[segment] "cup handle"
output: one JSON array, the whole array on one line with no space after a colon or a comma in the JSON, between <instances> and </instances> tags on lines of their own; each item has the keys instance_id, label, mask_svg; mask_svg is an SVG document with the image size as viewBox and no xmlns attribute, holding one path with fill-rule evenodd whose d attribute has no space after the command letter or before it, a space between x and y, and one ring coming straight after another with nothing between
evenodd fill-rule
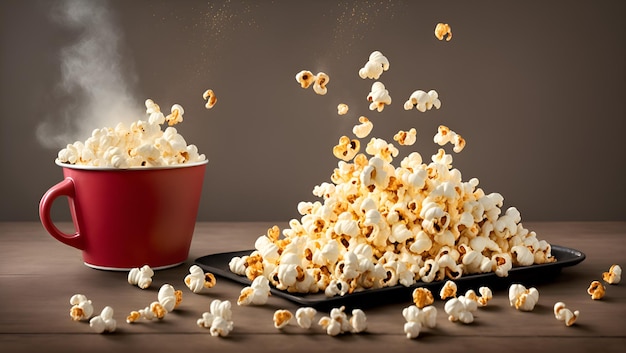
<instances>
[{"instance_id":1,"label":"cup handle","mask_svg":"<svg viewBox=\"0 0 626 353\"><path fill-rule=\"evenodd\" d=\"M43 196L39 205L39 215L43 226L52 236L63 243L81 250L84 250L84 243L83 238L78 230L73 234L67 234L58 229L52 220L50 213L53 202L60 196L67 196L70 200L70 205L72 216L76 218L73 199L75 195L74 181L70 178L65 178L64 180L51 187ZM76 228L76 222L74 222L75 226Z\"/></svg>"}]
</instances>

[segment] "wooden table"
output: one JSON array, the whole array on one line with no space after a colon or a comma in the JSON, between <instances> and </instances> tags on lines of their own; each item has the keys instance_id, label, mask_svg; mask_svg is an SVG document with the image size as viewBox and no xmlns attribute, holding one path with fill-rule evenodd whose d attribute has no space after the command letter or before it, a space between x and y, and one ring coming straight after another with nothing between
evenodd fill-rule
<instances>
[{"instance_id":1,"label":"wooden table","mask_svg":"<svg viewBox=\"0 0 626 353\"><path fill-rule=\"evenodd\" d=\"M274 328L272 318L275 309L289 309L294 313L298 306L274 295L265 306L238 307L236 301L242 286L218 277L217 286L195 295L184 286L183 279L194 259L208 254L252 248L255 239L275 223L198 223L188 261L181 266L156 272L150 289L142 290L127 283L127 273L95 270L83 265L79 251L59 243L46 233L39 223L0 223L0 352L22 352L29 351L62 352L161 351L165 352L200 351L245 351L255 352L276 351L354 351L509 352L513 351L588 352L626 352L626 278L622 284L607 286L606 298L594 302L586 292L591 280L601 280L601 274L616 262L626 268L626 222L568 222L524 223L527 228L537 231L539 238L585 252L586 260L575 266L566 268L552 281L539 285L540 301L533 312L517 311L509 306L506 288L497 290L487 307L478 309L474 323L468 325L448 322L441 299L434 303L438 310L437 328L424 330L417 339L408 340L403 332L404 319L401 314L402 308L411 304L409 297L406 302L383 303L367 309L368 328L366 333L329 337L317 324L308 331L292 325L281 331ZM97 313L106 305L114 308L118 327L114 334L95 334L86 322L73 322L69 316L69 298L76 293L82 293L92 300ZM128 325L124 319L130 311L144 307L156 299L158 288L165 283L169 283L184 291L184 298L180 307L161 321L143 321ZM233 304L234 330L227 338L211 337L209 331L198 327L195 321L207 310L212 299L230 300ZM570 308L580 310L581 316L574 326L568 327L553 317L553 304L558 301L564 301Z\"/></svg>"}]
</instances>

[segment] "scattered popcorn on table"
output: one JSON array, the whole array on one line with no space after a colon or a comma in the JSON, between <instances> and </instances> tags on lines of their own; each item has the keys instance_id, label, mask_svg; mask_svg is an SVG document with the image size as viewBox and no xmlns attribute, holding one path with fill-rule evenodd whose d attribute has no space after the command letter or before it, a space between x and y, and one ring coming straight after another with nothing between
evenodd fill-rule
<instances>
[{"instance_id":1,"label":"scattered popcorn on table","mask_svg":"<svg viewBox=\"0 0 626 353\"><path fill-rule=\"evenodd\" d=\"M352 314L349 321L351 326L351 331L354 333L359 333L364 332L367 328L367 319L365 313L360 309L354 309L351 314Z\"/></svg>"},{"instance_id":2,"label":"scattered popcorn on table","mask_svg":"<svg viewBox=\"0 0 626 353\"><path fill-rule=\"evenodd\" d=\"M591 299L596 300L602 299L604 297L606 289L602 284L601 282L597 281L592 281L590 285L587 290L587 292L591 297Z\"/></svg>"},{"instance_id":3,"label":"scattered popcorn on table","mask_svg":"<svg viewBox=\"0 0 626 353\"><path fill-rule=\"evenodd\" d=\"M341 136L337 145L333 147L333 155L338 158L346 162L354 158L360 149L360 141L355 139L350 140L350 138L346 136Z\"/></svg>"},{"instance_id":4,"label":"scattered popcorn on table","mask_svg":"<svg viewBox=\"0 0 626 353\"><path fill-rule=\"evenodd\" d=\"M487 304L493 297L493 295L491 289L487 287L483 286L479 288L479 292L481 295L480 297L476 294L474 290L471 290L471 289L466 292L465 297L473 300L476 301L479 307L483 307L487 305Z\"/></svg>"},{"instance_id":5,"label":"scattered popcorn on table","mask_svg":"<svg viewBox=\"0 0 626 353\"><path fill-rule=\"evenodd\" d=\"M457 286L455 282L450 280L449 280L445 282L440 291L440 298L443 300L456 297L457 291Z\"/></svg>"},{"instance_id":6,"label":"scattered popcorn on table","mask_svg":"<svg viewBox=\"0 0 626 353\"><path fill-rule=\"evenodd\" d=\"M152 281L152 276L154 275L154 271L147 265L142 266L144 267L138 268L133 268L129 271L128 276L128 283L132 285L136 285L142 289L147 289L151 285Z\"/></svg>"},{"instance_id":7,"label":"scattered popcorn on table","mask_svg":"<svg viewBox=\"0 0 626 353\"><path fill-rule=\"evenodd\" d=\"M207 89L203 94L203 99L208 102L205 104L205 108L207 109L211 109L216 104L217 100L217 99L213 90L211 89Z\"/></svg>"},{"instance_id":8,"label":"scattered popcorn on table","mask_svg":"<svg viewBox=\"0 0 626 353\"><path fill-rule=\"evenodd\" d=\"M442 40L446 37L446 41L450 41L452 38L452 33L451 28L448 24L442 23L438 23L435 28L434 33L437 39Z\"/></svg>"},{"instance_id":9,"label":"scattered popcorn on table","mask_svg":"<svg viewBox=\"0 0 626 353\"><path fill-rule=\"evenodd\" d=\"M603 272L602 277L605 282L609 284L618 284L621 280L621 278L622 270L620 266L616 264L615 264L610 267L610 268L608 272Z\"/></svg>"},{"instance_id":10,"label":"scattered popcorn on table","mask_svg":"<svg viewBox=\"0 0 626 353\"><path fill-rule=\"evenodd\" d=\"M573 312L566 307L565 303L561 302L557 302L554 306L554 312L555 318L561 321L564 321L565 325L569 327L573 325L579 316L580 312L577 310Z\"/></svg>"},{"instance_id":11,"label":"scattered popcorn on table","mask_svg":"<svg viewBox=\"0 0 626 353\"><path fill-rule=\"evenodd\" d=\"M189 269L190 274L185 277L184 281L186 285L191 291L195 293L199 293L205 288L212 288L216 284L216 280L215 276L211 273L205 273L202 268L197 265L192 265Z\"/></svg>"},{"instance_id":12,"label":"scattered popcorn on table","mask_svg":"<svg viewBox=\"0 0 626 353\"><path fill-rule=\"evenodd\" d=\"M386 105L390 105L392 101L388 91L383 83L377 81L372 84L371 90L366 99L370 102L369 110L376 110L381 113Z\"/></svg>"},{"instance_id":13,"label":"scattered popcorn on table","mask_svg":"<svg viewBox=\"0 0 626 353\"><path fill-rule=\"evenodd\" d=\"M363 79L369 78L372 79L379 79L380 75L385 71L389 70L389 62L387 58L379 51L375 51L370 54L369 58L364 67L359 70L359 76Z\"/></svg>"},{"instance_id":14,"label":"scattered popcorn on table","mask_svg":"<svg viewBox=\"0 0 626 353\"><path fill-rule=\"evenodd\" d=\"M364 138L368 136L372 130L373 128L373 124L368 118L364 116L360 116L359 119L359 123L361 123L354 126L352 131L355 136L359 138Z\"/></svg>"},{"instance_id":15,"label":"scattered popcorn on table","mask_svg":"<svg viewBox=\"0 0 626 353\"><path fill-rule=\"evenodd\" d=\"M412 294L413 302L417 308L421 309L434 303L434 298L431 291L427 288L421 287L417 287L419 288L414 289Z\"/></svg>"},{"instance_id":16,"label":"scattered popcorn on table","mask_svg":"<svg viewBox=\"0 0 626 353\"><path fill-rule=\"evenodd\" d=\"M288 325L292 318L293 318L293 314L288 310L283 309L279 309L274 312L273 319L274 327L278 329L281 329Z\"/></svg>"},{"instance_id":17,"label":"scattered popcorn on table","mask_svg":"<svg viewBox=\"0 0 626 353\"><path fill-rule=\"evenodd\" d=\"M510 305L521 311L532 311L538 301L539 297L539 293L536 288L533 287L529 289L520 284L512 284L509 289L509 299Z\"/></svg>"},{"instance_id":18,"label":"scattered popcorn on table","mask_svg":"<svg viewBox=\"0 0 626 353\"><path fill-rule=\"evenodd\" d=\"M412 305L403 309L402 314L406 321L404 325L404 331L408 339L410 339L418 337L422 327L432 328L436 327L437 309L431 305L420 308L414 305Z\"/></svg>"},{"instance_id":19,"label":"scattered popcorn on table","mask_svg":"<svg viewBox=\"0 0 626 353\"><path fill-rule=\"evenodd\" d=\"M70 317L75 321L87 320L93 315L94 309L91 300L88 300L86 296L82 294L74 294L70 299L70 303L72 306L70 310Z\"/></svg>"},{"instance_id":20,"label":"scattered popcorn on table","mask_svg":"<svg viewBox=\"0 0 626 353\"><path fill-rule=\"evenodd\" d=\"M97 333L101 333L108 332L110 333L116 331L116 321L113 317L114 311L110 306L106 306L102 311L99 316L92 317L89 323L90 327Z\"/></svg>"},{"instance_id":21,"label":"scattered popcorn on table","mask_svg":"<svg viewBox=\"0 0 626 353\"><path fill-rule=\"evenodd\" d=\"M344 311L345 307L343 306L339 308L335 308L331 309L330 316L325 316L321 318L318 322L319 325L323 327L326 331L328 335L332 336L336 336L347 332L351 332L353 328L348 317Z\"/></svg>"},{"instance_id":22,"label":"scattered popcorn on table","mask_svg":"<svg viewBox=\"0 0 626 353\"><path fill-rule=\"evenodd\" d=\"M438 110L441 106L441 102L438 97L438 93L434 90L431 90L427 93L421 90L416 90L411 94L409 98L404 104L404 110L410 110L415 107L418 111L423 112L430 110L434 107Z\"/></svg>"},{"instance_id":23,"label":"scattered popcorn on table","mask_svg":"<svg viewBox=\"0 0 626 353\"><path fill-rule=\"evenodd\" d=\"M127 125L121 122L113 128L107 127L99 129L94 129L90 137L83 142L79 141L69 144L58 152L57 161L63 163L101 167L124 168L133 168L164 166L198 162L206 160L206 155L198 153L197 147L192 144L187 145L185 140L174 127L167 127L164 132L160 127L166 120L158 105L148 98L145 103L146 107L146 112L149 116L148 121L139 120ZM175 104L172 108L172 113L167 118L168 123L173 124L182 121L183 110L182 106Z\"/></svg>"},{"instance_id":24,"label":"scattered popcorn on table","mask_svg":"<svg viewBox=\"0 0 626 353\"><path fill-rule=\"evenodd\" d=\"M394 140L398 142L401 145L408 146L413 145L416 141L416 136L417 132L415 128L412 128L408 131L404 131L402 130L397 132L394 136Z\"/></svg>"},{"instance_id":25,"label":"scattered popcorn on table","mask_svg":"<svg viewBox=\"0 0 626 353\"><path fill-rule=\"evenodd\" d=\"M474 319L473 313L477 308L477 303L473 300L462 295L457 298L453 298L449 300L445 303L444 308L445 312L449 315L448 319L452 322L459 321L465 324L473 323Z\"/></svg>"},{"instance_id":26,"label":"scattered popcorn on table","mask_svg":"<svg viewBox=\"0 0 626 353\"><path fill-rule=\"evenodd\" d=\"M250 286L243 288L240 293L237 303L239 306L250 305L264 305L268 299L271 294L270 290L269 281L266 277L260 276L255 278L252 282Z\"/></svg>"},{"instance_id":27,"label":"scattered popcorn on table","mask_svg":"<svg viewBox=\"0 0 626 353\"><path fill-rule=\"evenodd\" d=\"M338 115L345 115L348 113L349 107L348 105L344 103L341 103L337 105Z\"/></svg>"},{"instance_id":28,"label":"scattered popcorn on table","mask_svg":"<svg viewBox=\"0 0 626 353\"><path fill-rule=\"evenodd\" d=\"M209 328L211 336L219 336L226 337L232 330L234 325L232 320L231 301L222 301L215 299L210 303L210 312L203 312L202 317L197 320L197 326L204 328Z\"/></svg>"},{"instance_id":29,"label":"scattered popcorn on table","mask_svg":"<svg viewBox=\"0 0 626 353\"><path fill-rule=\"evenodd\" d=\"M133 323L142 318L146 320L151 320L156 319L160 320L164 318L166 314L174 310L182 301L182 291L176 290L171 284L165 284L161 286L157 295L157 301L152 302L149 306L139 310L130 312L126 319L126 323Z\"/></svg>"},{"instance_id":30,"label":"scattered popcorn on table","mask_svg":"<svg viewBox=\"0 0 626 353\"><path fill-rule=\"evenodd\" d=\"M297 323L301 328L308 329L311 327L314 318L317 313L316 309L315 309L311 307L300 307L302 308L298 308L295 315Z\"/></svg>"},{"instance_id":31,"label":"scattered popcorn on table","mask_svg":"<svg viewBox=\"0 0 626 353\"><path fill-rule=\"evenodd\" d=\"M158 302L160 303L167 312L172 312L182 301L182 290L176 290L172 285L168 284L163 284L159 290L157 297Z\"/></svg>"}]
</instances>

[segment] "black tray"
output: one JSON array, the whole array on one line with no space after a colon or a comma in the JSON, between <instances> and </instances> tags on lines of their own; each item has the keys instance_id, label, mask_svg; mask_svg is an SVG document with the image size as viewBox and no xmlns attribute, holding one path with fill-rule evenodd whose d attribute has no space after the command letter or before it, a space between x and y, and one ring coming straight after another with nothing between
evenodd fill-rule
<instances>
[{"instance_id":1,"label":"black tray","mask_svg":"<svg viewBox=\"0 0 626 353\"><path fill-rule=\"evenodd\" d=\"M278 296L303 306L309 306L317 308L334 308L344 305L348 309L369 307L397 301L406 301L411 302L411 292L418 287L424 287L430 289L436 298L446 280L427 283L419 281L409 287L400 285L375 289L364 290L341 296L327 297L323 292L312 294L289 293L275 288L271 288L272 295ZM479 274L465 275L454 281L461 293L468 289L476 290L481 286L489 286L492 290L502 288L513 283L522 283L526 285L534 285L551 280L560 273L562 268L576 265L585 259L585 254L577 250L552 244L551 249L552 255L556 257L557 262L512 268L507 277L499 277L492 272ZM206 271L247 286L251 283L249 279L231 272L228 264L233 257L249 255L253 250L239 251L207 255L196 259L195 263Z\"/></svg>"}]
</instances>

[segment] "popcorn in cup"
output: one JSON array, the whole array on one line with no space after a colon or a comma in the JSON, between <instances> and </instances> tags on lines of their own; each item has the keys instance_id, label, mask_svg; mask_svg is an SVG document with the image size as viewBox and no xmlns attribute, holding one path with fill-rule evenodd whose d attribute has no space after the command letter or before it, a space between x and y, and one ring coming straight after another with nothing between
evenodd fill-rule
<instances>
[{"instance_id":1,"label":"popcorn in cup","mask_svg":"<svg viewBox=\"0 0 626 353\"><path fill-rule=\"evenodd\" d=\"M150 120L134 122L128 130L119 124L115 129L97 129L85 143L77 142L60 151L56 162L63 170L64 179L49 189L42 197L39 207L40 219L45 229L55 238L63 243L81 250L84 262L87 266L98 269L126 271L147 265L153 269L172 267L181 264L187 259L196 221L207 161L204 155L198 155L196 145L188 145L172 126L161 132L161 125L166 122L157 104L147 99L146 105ZM67 197L75 230L75 234L68 234L60 230L51 219L51 209L55 200L63 195Z\"/></svg>"}]
</instances>

